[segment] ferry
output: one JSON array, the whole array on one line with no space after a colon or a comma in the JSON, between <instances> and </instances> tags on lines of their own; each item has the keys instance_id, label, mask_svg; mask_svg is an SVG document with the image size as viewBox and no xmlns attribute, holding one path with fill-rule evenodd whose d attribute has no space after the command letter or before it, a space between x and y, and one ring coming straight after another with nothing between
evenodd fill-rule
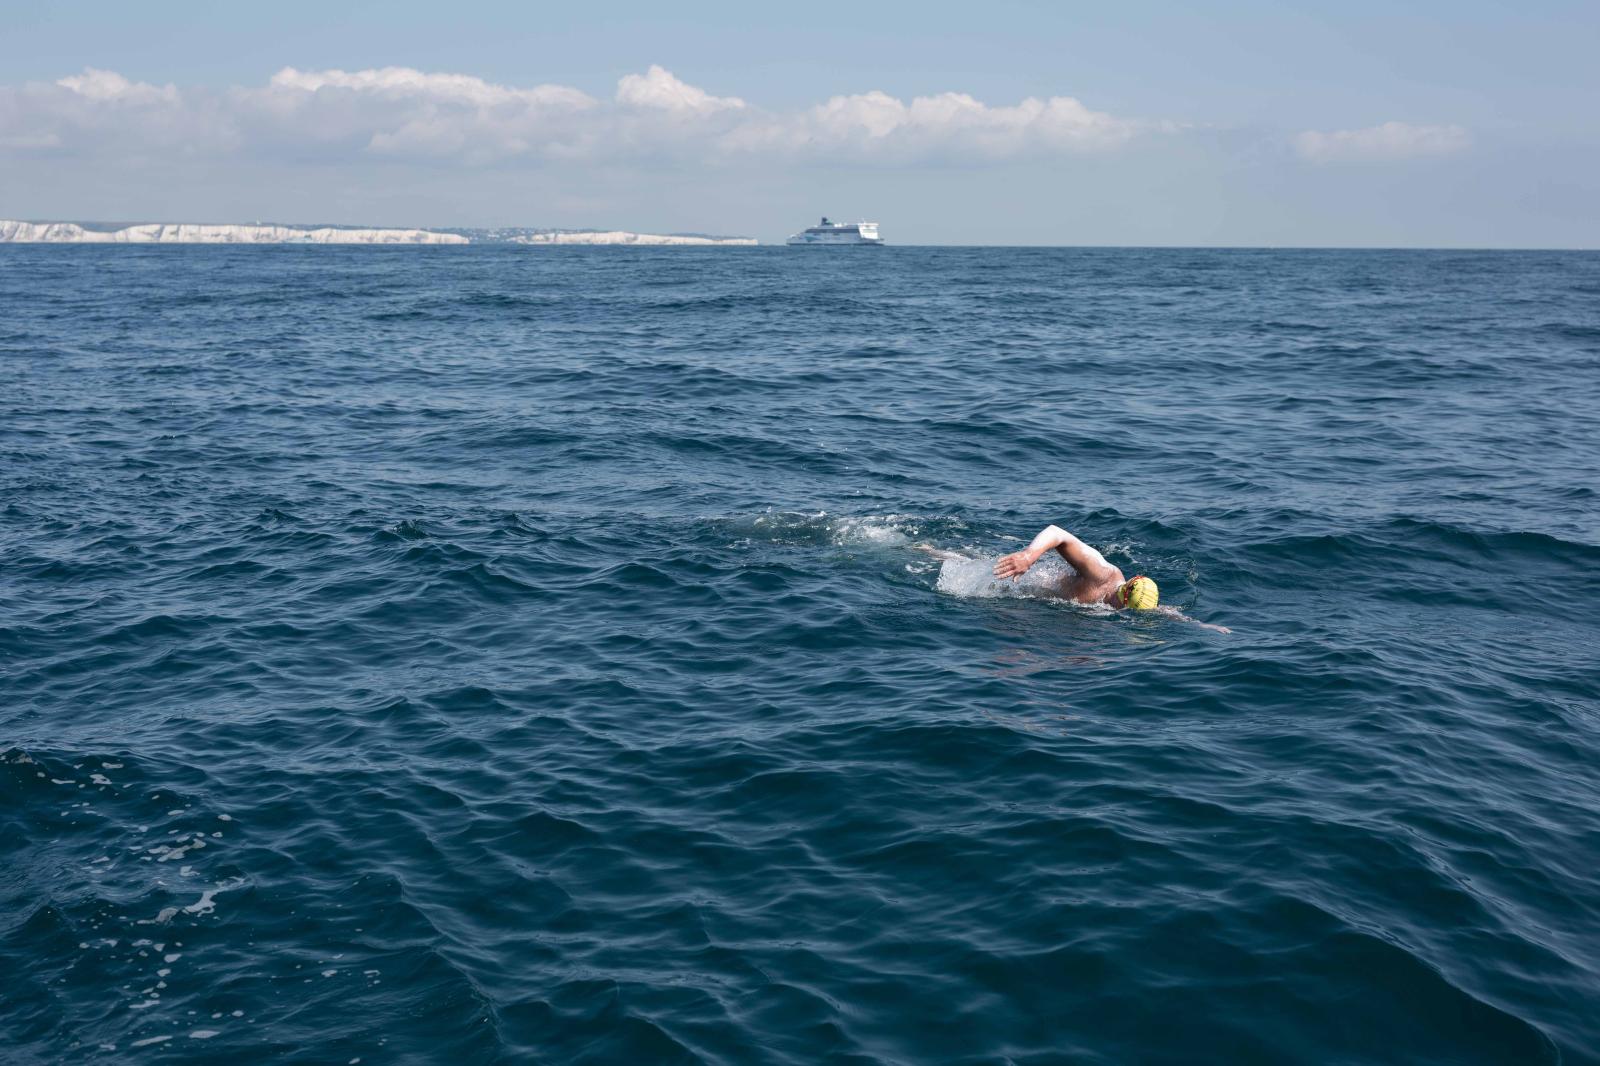
<instances>
[{"instance_id":1,"label":"ferry","mask_svg":"<svg viewBox=\"0 0 1600 1066\"><path fill-rule=\"evenodd\" d=\"M854 223L834 223L824 216L819 224L787 238L786 244L793 246L828 245L861 245L882 246L885 242L878 236L878 223L865 221Z\"/></svg>"}]
</instances>

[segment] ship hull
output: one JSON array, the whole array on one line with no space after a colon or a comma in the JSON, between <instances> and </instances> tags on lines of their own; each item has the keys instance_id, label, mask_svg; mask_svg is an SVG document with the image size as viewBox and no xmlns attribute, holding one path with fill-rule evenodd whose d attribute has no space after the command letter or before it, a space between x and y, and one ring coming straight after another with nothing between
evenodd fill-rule
<instances>
[{"instance_id":1,"label":"ship hull","mask_svg":"<svg viewBox=\"0 0 1600 1066\"><path fill-rule=\"evenodd\" d=\"M801 237L790 237L786 242L787 246L796 247L882 247L885 242L881 239L867 239L858 237L843 239L822 238L818 239L808 239Z\"/></svg>"}]
</instances>

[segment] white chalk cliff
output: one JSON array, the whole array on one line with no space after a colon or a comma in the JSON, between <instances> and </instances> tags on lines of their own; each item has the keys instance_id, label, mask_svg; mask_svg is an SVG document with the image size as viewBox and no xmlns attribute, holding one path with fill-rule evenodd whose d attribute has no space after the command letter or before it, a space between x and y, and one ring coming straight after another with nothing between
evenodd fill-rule
<instances>
[{"instance_id":1,"label":"white chalk cliff","mask_svg":"<svg viewBox=\"0 0 1600 1066\"><path fill-rule=\"evenodd\" d=\"M330 227L307 229L276 225L201 224L142 224L111 231L91 230L74 223L34 223L0 219L0 242L23 243L163 243L252 244L302 243L319 244L467 244L470 240L462 235L417 229L371 229Z\"/></svg>"},{"instance_id":2,"label":"white chalk cliff","mask_svg":"<svg viewBox=\"0 0 1600 1066\"><path fill-rule=\"evenodd\" d=\"M313 229L276 225L158 223L134 225L114 230L91 229L71 222L38 223L0 219L0 243L121 243L422 245L427 244L514 243L534 245L718 246L759 244L755 238L652 234L618 231L472 230L469 235L420 229L395 229L327 227Z\"/></svg>"}]
</instances>

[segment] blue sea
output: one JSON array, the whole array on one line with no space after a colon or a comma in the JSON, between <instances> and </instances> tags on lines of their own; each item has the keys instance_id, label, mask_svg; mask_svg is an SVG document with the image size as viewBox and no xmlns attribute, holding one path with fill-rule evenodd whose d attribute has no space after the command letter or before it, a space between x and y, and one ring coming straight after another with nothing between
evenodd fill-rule
<instances>
[{"instance_id":1,"label":"blue sea","mask_svg":"<svg viewBox=\"0 0 1600 1066\"><path fill-rule=\"evenodd\" d=\"M885 248L858 250L11 246L0 256L0 1055L7 1063L1600 1063L1600 253ZM1005 586L988 569L1051 522L1161 585L1164 602L1231 632L1051 599L1059 560Z\"/></svg>"}]
</instances>

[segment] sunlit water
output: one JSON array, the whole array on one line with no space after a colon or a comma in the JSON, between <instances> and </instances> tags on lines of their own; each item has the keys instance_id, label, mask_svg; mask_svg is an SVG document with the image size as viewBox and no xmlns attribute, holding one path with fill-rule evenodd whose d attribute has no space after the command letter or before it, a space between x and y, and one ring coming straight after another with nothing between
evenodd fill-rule
<instances>
[{"instance_id":1,"label":"sunlit water","mask_svg":"<svg viewBox=\"0 0 1600 1066\"><path fill-rule=\"evenodd\" d=\"M0 1031L7 1061L777 1063L1600 1062L1600 255L1580 254L878 249L862 250L0 248ZM1051 601L1052 564L1013 587L994 584L987 567L1052 521L1160 583L1166 601L1233 634Z\"/></svg>"}]
</instances>

